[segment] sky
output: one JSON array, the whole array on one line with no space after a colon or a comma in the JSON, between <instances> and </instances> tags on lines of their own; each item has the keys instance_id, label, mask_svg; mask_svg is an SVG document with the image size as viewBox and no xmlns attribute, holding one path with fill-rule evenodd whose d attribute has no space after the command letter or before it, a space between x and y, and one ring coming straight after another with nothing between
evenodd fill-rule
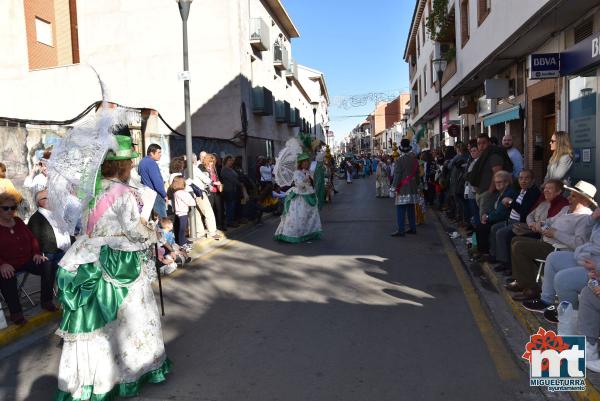
<instances>
[{"instance_id":1,"label":"sky","mask_svg":"<svg viewBox=\"0 0 600 401\"><path fill-rule=\"evenodd\" d=\"M401 91L408 92L409 81L407 64L403 60L404 50L416 0L282 0L284 5L300 33L300 37L292 40L292 57L299 63L323 72L332 102L329 111L331 121L330 130L335 132L337 142L341 140L374 109L375 103L370 103L361 107L340 108L340 97L358 96L371 93L397 94Z\"/></svg>"}]
</instances>

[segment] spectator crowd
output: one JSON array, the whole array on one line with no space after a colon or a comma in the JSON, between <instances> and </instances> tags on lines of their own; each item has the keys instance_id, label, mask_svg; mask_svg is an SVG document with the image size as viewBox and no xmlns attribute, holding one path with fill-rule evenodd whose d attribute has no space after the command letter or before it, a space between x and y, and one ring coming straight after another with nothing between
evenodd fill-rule
<instances>
[{"instance_id":1,"label":"spectator crowd","mask_svg":"<svg viewBox=\"0 0 600 401\"><path fill-rule=\"evenodd\" d=\"M600 334L600 210L595 199L596 189L595 184L584 181L571 182L570 171L575 157L567 132L557 132L551 137L549 145L551 153L544 177L537 180L533 170L524 168L522 155L512 145L512 137L506 136L499 142L483 134L466 144L459 142L440 151L423 151L419 157L426 163L424 196L428 204L443 210L450 221L465 230L473 259L489 263L495 272L505 278L505 287L512 295L512 299L525 309L539 314L547 321L558 325L559 335L581 334L586 337L587 368L600 373L600 358L598 354L598 338Z\"/></svg>"},{"instance_id":2,"label":"spectator crowd","mask_svg":"<svg viewBox=\"0 0 600 401\"><path fill-rule=\"evenodd\" d=\"M258 157L255 171L244 172L242 157L228 155L221 159L218 155L202 152L192 161L193 175L188 174L186 156L175 157L170 160L168 181L164 179L158 163L163 156L161 146L152 143L128 180L128 185L139 190L151 190L155 194L152 217L158 219L157 232L158 241L157 258L162 274L169 274L190 260L189 253L196 239L220 240L227 230L249 222L261 225L264 212L279 215L283 212L287 188L280 188L274 181L273 171L275 159ZM28 216L25 198L15 187L7 175L6 165L0 162L0 239L3 245L0 249L0 303L8 308L10 320L19 326L26 323L21 301L25 298L31 299L26 283L30 274L40 276L40 306L47 311L57 311L55 300L55 279L59 261L76 239L58 226L48 205L48 171L47 164L52 152L48 149L34 166L23 184L24 191L29 191L36 204L35 214ZM327 186L333 189L333 174L332 159L330 155L326 163ZM102 171L103 176L119 177L119 171ZM190 219L193 214L195 221L195 232L191 231ZM331 201L334 192L328 190L326 200Z\"/></svg>"}]
</instances>

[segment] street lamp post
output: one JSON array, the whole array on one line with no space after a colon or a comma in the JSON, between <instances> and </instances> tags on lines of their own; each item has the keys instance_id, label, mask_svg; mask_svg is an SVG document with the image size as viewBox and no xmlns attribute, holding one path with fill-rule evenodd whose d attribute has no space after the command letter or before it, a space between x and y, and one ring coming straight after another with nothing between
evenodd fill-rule
<instances>
[{"instance_id":1,"label":"street lamp post","mask_svg":"<svg viewBox=\"0 0 600 401\"><path fill-rule=\"evenodd\" d=\"M439 58L432 60L437 76L438 85L439 101L439 129L440 143L443 148L445 142L442 124L443 117L442 115L443 111L442 98L442 79L444 71L447 67L447 63L446 59L442 58Z\"/></svg>"},{"instance_id":2,"label":"street lamp post","mask_svg":"<svg viewBox=\"0 0 600 401\"><path fill-rule=\"evenodd\" d=\"M326 124L324 127L326 143L327 146L329 146L329 124Z\"/></svg>"},{"instance_id":3,"label":"street lamp post","mask_svg":"<svg viewBox=\"0 0 600 401\"><path fill-rule=\"evenodd\" d=\"M190 101L189 74L188 76L184 76L184 97L185 119L185 136L187 171L189 178L193 180L193 159L192 136L191 122ZM193 0L177 0L178 5L182 21L183 37L183 61L184 75L189 73L188 50L188 41L187 22L191 4ZM190 222L190 231L192 237L196 234L196 224L195 213L191 213Z\"/></svg>"}]
</instances>

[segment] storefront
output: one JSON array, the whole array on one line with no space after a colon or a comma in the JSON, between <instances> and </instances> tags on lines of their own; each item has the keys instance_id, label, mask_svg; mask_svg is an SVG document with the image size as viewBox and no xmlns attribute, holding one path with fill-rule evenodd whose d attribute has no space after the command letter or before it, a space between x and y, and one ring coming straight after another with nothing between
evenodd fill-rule
<instances>
[{"instance_id":1,"label":"storefront","mask_svg":"<svg viewBox=\"0 0 600 401\"><path fill-rule=\"evenodd\" d=\"M568 128L574 151L574 163L570 174L574 182L581 179L596 184L596 177L600 176L600 165L596 162L600 156L600 149L596 146L598 134L597 129L600 124L599 117L600 117L598 97L599 90L598 85L600 58L600 36L595 34L561 53L561 75L566 76L567 83L566 87L568 99Z\"/></svg>"}]
</instances>

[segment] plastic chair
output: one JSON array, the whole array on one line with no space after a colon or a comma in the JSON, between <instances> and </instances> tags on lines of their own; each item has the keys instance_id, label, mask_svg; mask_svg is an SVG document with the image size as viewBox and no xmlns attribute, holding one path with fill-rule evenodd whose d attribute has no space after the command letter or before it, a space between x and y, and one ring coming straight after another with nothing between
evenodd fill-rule
<instances>
[{"instance_id":1,"label":"plastic chair","mask_svg":"<svg viewBox=\"0 0 600 401\"><path fill-rule=\"evenodd\" d=\"M538 269L536 279L536 283L541 283L543 276L543 271L545 266L546 260L547 259L535 259L535 262L538 263ZM554 252L561 250L567 249L569 248L565 245L559 244L555 244L554 247Z\"/></svg>"}]
</instances>

